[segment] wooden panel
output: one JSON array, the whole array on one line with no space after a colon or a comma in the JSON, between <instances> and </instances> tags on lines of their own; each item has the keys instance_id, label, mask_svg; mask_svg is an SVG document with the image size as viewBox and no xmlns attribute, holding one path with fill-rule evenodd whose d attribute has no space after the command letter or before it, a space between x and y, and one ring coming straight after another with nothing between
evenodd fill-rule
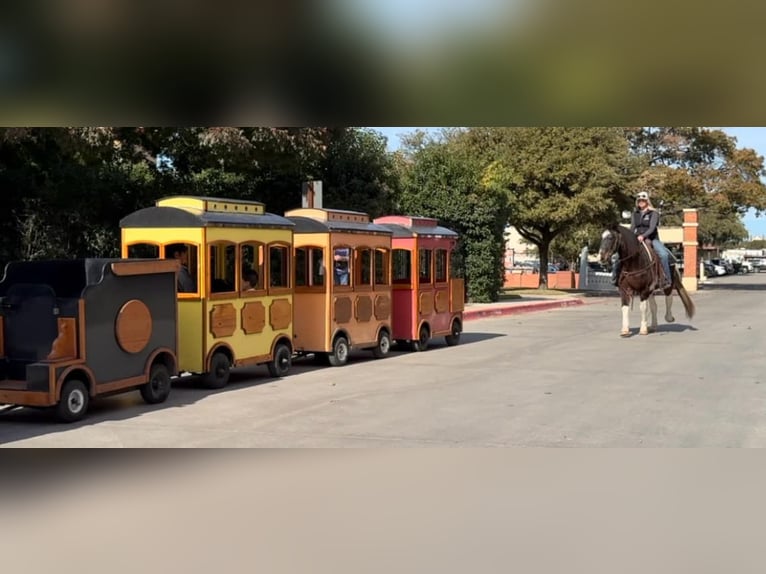
<instances>
[{"instance_id":1,"label":"wooden panel","mask_svg":"<svg viewBox=\"0 0 766 574\"><path fill-rule=\"evenodd\" d=\"M340 324L349 322L352 316L352 305L350 297L339 297L335 299L334 310L334 321Z\"/></svg>"},{"instance_id":2,"label":"wooden panel","mask_svg":"<svg viewBox=\"0 0 766 574\"><path fill-rule=\"evenodd\" d=\"M119 276L138 275L168 272L176 272L180 271L180 262L173 259L164 259L166 260L126 262L116 262L111 264L112 273Z\"/></svg>"},{"instance_id":3,"label":"wooden panel","mask_svg":"<svg viewBox=\"0 0 766 574\"><path fill-rule=\"evenodd\" d=\"M421 315L429 315L433 313L434 309L434 299L433 292L429 291L420 294L419 306L419 310Z\"/></svg>"},{"instance_id":4,"label":"wooden panel","mask_svg":"<svg viewBox=\"0 0 766 574\"><path fill-rule=\"evenodd\" d=\"M47 392L39 392L17 391L0 389L0 404L12 404L32 406L40 406L42 407L49 406L56 403L51 401Z\"/></svg>"},{"instance_id":5,"label":"wooden panel","mask_svg":"<svg viewBox=\"0 0 766 574\"><path fill-rule=\"evenodd\" d=\"M214 305L210 313L210 332L216 338L228 337L232 335L236 328L236 308L230 303Z\"/></svg>"},{"instance_id":6,"label":"wooden panel","mask_svg":"<svg viewBox=\"0 0 766 574\"><path fill-rule=\"evenodd\" d=\"M137 353L143 350L148 343L152 333L152 318L151 313L147 306L140 300L134 299L125 303L118 313L115 323L115 337L120 347L125 351L129 353Z\"/></svg>"},{"instance_id":7,"label":"wooden panel","mask_svg":"<svg viewBox=\"0 0 766 574\"><path fill-rule=\"evenodd\" d=\"M373 310L372 300L370 296L358 296L356 300L356 311L355 315L357 320L361 322L368 322L372 316Z\"/></svg>"},{"instance_id":8,"label":"wooden panel","mask_svg":"<svg viewBox=\"0 0 766 574\"><path fill-rule=\"evenodd\" d=\"M77 357L76 318L57 318L58 328L58 334L52 345L51 351L45 359L53 361L69 359L73 359Z\"/></svg>"},{"instance_id":9,"label":"wooden panel","mask_svg":"<svg viewBox=\"0 0 766 574\"><path fill-rule=\"evenodd\" d=\"M0 316L0 357L4 357L4 317Z\"/></svg>"},{"instance_id":10,"label":"wooden panel","mask_svg":"<svg viewBox=\"0 0 766 574\"><path fill-rule=\"evenodd\" d=\"M454 278L450 280L450 303L452 312L464 311L465 294L464 287L464 279L460 278Z\"/></svg>"},{"instance_id":11,"label":"wooden panel","mask_svg":"<svg viewBox=\"0 0 766 574\"><path fill-rule=\"evenodd\" d=\"M257 301L258 302L249 302L244 305L241 312L241 322L242 330L247 334L261 333L265 325L265 308L261 302Z\"/></svg>"},{"instance_id":12,"label":"wooden panel","mask_svg":"<svg viewBox=\"0 0 766 574\"><path fill-rule=\"evenodd\" d=\"M287 299L276 299L271 303L269 312L270 318L270 324L273 330L280 330L288 328L292 321L292 307L290 301Z\"/></svg>"},{"instance_id":13,"label":"wooden panel","mask_svg":"<svg viewBox=\"0 0 766 574\"><path fill-rule=\"evenodd\" d=\"M147 382L148 378L145 374L140 376L133 377L97 384L96 387L96 394L100 394L117 391L119 390L137 386Z\"/></svg>"},{"instance_id":14,"label":"wooden panel","mask_svg":"<svg viewBox=\"0 0 766 574\"><path fill-rule=\"evenodd\" d=\"M447 290L440 290L436 292L435 301L435 309L437 313L444 313L449 311L449 295Z\"/></svg>"},{"instance_id":15,"label":"wooden panel","mask_svg":"<svg viewBox=\"0 0 766 574\"><path fill-rule=\"evenodd\" d=\"M391 300L389 296L383 295L378 295L375 300L375 315L376 319L381 320L385 320L389 319L391 311Z\"/></svg>"}]
</instances>

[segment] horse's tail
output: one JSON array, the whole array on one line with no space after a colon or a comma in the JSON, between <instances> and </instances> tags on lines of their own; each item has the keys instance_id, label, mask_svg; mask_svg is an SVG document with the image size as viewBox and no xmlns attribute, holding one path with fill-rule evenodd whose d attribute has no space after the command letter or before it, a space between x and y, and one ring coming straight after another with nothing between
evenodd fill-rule
<instances>
[{"instance_id":1,"label":"horse's tail","mask_svg":"<svg viewBox=\"0 0 766 574\"><path fill-rule=\"evenodd\" d=\"M687 318L692 319L696 311L695 306L690 296L683 285L681 276L677 268L673 267L674 272L673 285L677 290L685 309Z\"/></svg>"}]
</instances>

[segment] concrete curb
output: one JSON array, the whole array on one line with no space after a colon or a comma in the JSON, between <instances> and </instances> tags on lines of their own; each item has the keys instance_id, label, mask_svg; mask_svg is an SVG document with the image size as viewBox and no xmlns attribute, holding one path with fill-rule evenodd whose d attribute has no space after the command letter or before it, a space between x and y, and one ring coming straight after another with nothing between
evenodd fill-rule
<instances>
[{"instance_id":1,"label":"concrete curb","mask_svg":"<svg viewBox=\"0 0 766 574\"><path fill-rule=\"evenodd\" d=\"M524 303L510 304L503 306L490 307L482 309L465 309L463 315L464 321L474 320L484 318L548 310L559 308L582 305L586 302L581 298L575 299L567 299L556 301L548 301Z\"/></svg>"}]
</instances>

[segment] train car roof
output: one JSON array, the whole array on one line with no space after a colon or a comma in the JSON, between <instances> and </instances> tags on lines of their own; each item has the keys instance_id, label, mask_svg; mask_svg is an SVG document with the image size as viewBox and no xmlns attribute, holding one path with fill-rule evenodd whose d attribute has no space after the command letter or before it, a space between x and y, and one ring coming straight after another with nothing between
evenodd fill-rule
<instances>
[{"instance_id":1,"label":"train car roof","mask_svg":"<svg viewBox=\"0 0 766 574\"><path fill-rule=\"evenodd\" d=\"M214 211L206 211L195 213L179 207L161 206L155 206L138 210L121 219L120 228L166 228L170 227L181 228L215 227L258 228L291 228L295 225L287 219L278 215L269 213L245 213Z\"/></svg>"},{"instance_id":2,"label":"train car roof","mask_svg":"<svg viewBox=\"0 0 766 574\"><path fill-rule=\"evenodd\" d=\"M393 237L408 237L431 236L458 237L458 233L445 227L439 226L421 226L411 227L398 224L387 223L378 224L389 229L393 232Z\"/></svg>"},{"instance_id":3,"label":"train car roof","mask_svg":"<svg viewBox=\"0 0 766 574\"><path fill-rule=\"evenodd\" d=\"M13 261L6 265L4 274L0 282L0 296L4 296L10 286L18 284L46 284L52 288L57 297L66 298L79 298L86 287L100 284L103 280L108 268L116 275L126 275L170 272L174 273L177 265L174 261L150 259L84 258L85 259L58 260Z\"/></svg>"},{"instance_id":4,"label":"train car roof","mask_svg":"<svg viewBox=\"0 0 766 574\"><path fill-rule=\"evenodd\" d=\"M383 235L391 235L392 231L386 227L368 222L368 223L344 221L324 221L302 216L288 216L288 219L295 224L294 233L328 233L333 232L356 233L361 233Z\"/></svg>"}]
</instances>

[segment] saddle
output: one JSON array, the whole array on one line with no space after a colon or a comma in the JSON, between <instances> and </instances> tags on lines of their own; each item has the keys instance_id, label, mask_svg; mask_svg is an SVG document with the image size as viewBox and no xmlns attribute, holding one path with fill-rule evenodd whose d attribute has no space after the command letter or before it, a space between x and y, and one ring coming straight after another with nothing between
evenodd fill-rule
<instances>
[{"instance_id":1,"label":"saddle","mask_svg":"<svg viewBox=\"0 0 766 574\"><path fill-rule=\"evenodd\" d=\"M641 244L646 250L651 262L652 290L660 289L660 285L664 284L662 280L665 274L660 258L656 253L651 242L646 241ZM675 259L672 254L669 254L669 265L671 268L671 273L673 273L673 268L675 265ZM668 276L668 282L672 283L673 278Z\"/></svg>"}]
</instances>

